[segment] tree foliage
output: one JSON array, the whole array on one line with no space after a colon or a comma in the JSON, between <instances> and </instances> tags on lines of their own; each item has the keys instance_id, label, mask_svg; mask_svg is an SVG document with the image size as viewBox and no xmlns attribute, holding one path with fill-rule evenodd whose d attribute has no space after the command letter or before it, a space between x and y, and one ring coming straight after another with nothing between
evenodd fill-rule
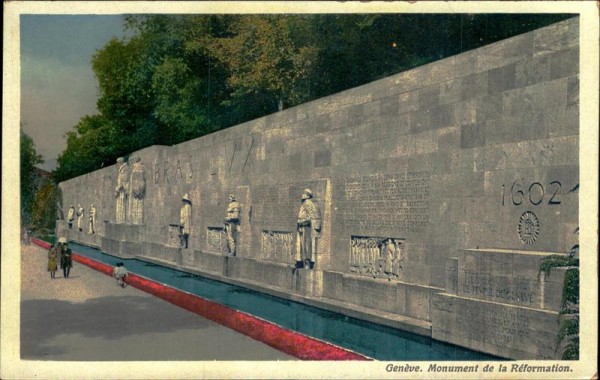
<instances>
[{"instance_id":1,"label":"tree foliage","mask_svg":"<svg viewBox=\"0 0 600 380\"><path fill-rule=\"evenodd\" d=\"M41 155L37 153L34 143L30 136L23 132L22 126L21 128L20 133L20 173L21 207L21 221L22 225L29 225L32 211L35 194L39 185L39 177L35 165L43 163L44 161Z\"/></svg>"},{"instance_id":2,"label":"tree foliage","mask_svg":"<svg viewBox=\"0 0 600 380\"><path fill-rule=\"evenodd\" d=\"M39 188L35 195L33 206L31 221L31 228L38 233L48 233L54 230L55 226L57 207L57 185L50 179L43 179Z\"/></svg>"},{"instance_id":3,"label":"tree foliage","mask_svg":"<svg viewBox=\"0 0 600 380\"><path fill-rule=\"evenodd\" d=\"M125 27L130 30L132 37L125 39L113 39L92 56L92 66L99 84L98 115L83 117L72 132L67 133L67 148L58 159L57 180L61 181L113 163L118 157L154 144L171 145L368 82L564 19L570 15L431 14L317 14L312 15L134 15L126 17Z\"/></svg>"},{"instance_id":4,"label":"tree foliage","mask_svg":"<svg viewBox=\"0 0 600 380\"><path fill-rule=\"evenodd\" d=\"M260 92L271 94L280 110L284 104L297 104L307 99L311 95L301 85L311 77L319 49L311 32L310 17L293 15L285 17L270 15L251 15L249 16L229 16L224 36L213 38L208 45L209 52L228 70L227 83L232 90L231 95L235 98L249 98Z\"/></svg>"}]
</instances>

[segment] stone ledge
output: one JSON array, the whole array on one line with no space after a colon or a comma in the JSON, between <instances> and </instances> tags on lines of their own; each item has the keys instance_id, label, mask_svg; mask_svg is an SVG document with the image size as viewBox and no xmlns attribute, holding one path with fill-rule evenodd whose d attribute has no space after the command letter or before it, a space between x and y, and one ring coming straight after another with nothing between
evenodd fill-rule
<instances>
[{"instance_id":1,"label":"stone ledge","mask_svg":"<svg viewBox=\"0 0 600 380\"><path fill-rule=\"evenodd\" d=\"M558 311L547 310L543 309L534 308L506 303L497 302L475 298L461 296L449 293L440 292L436 295L455 298L469 301L485 303L495 305L503 306L517 309L521 309L534 311L544 313L546 313L550 315L554 315L558 317L559 313Z\"/></svg>"},{"instance_id":2,"label":"stone ledge","mask_svg":"<svg viewBox=\"0 0 600 380\"><path fill-rule=\"evenodd\" d=\"M472 252L492 253L505 254L517 254L539 256L558 255L562 255L566 256L567 254L564 252L535 251L521 250L508 249L494 248L482 248L480 249L463 249L463 251Z\"/></svg>"}]
</instances>

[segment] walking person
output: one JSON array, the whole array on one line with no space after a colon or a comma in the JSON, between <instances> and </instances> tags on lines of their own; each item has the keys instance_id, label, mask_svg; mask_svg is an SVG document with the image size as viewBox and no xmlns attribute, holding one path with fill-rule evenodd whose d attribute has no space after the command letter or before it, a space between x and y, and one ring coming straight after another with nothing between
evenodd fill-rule
<instances>
[{"instance_id":1,"label":"walking person","mask_svg":"<svg viewBox=\"0 0 600 380\"><path fill-rule=\"evenodd\" d=\"M48 264L47 269L50 273L51 278L54 279L55 277L55 273L57 270L57 262L59 247L58 249L58 244L55 244L55 245L51 247L48 253Z\"/></svg>"},{"instance_id":2,"label":"walking person","mask_svg":"<svg viewBox=\"0 0 600 380\"><path fill-rule=\"evenodd\" d=\"M59 239L59 243L61 258L60 266L63 271L63 277L68 279L71 267L73 266L72 261L72 252L67 243L66 238L62 237Z\"/></svg>"},{"instance_id":3,"label":"walking person","mask_svg":"<svg viewBox=\"0 0 600 380\"><path fill-rule=\"evenodd\" d=\"M122 262L118 262L113 270L113 277L117 279L117 284L123 288L127 287L126 286L125 280L128 274L127 270Z\"/></svg>"}]
</instances>

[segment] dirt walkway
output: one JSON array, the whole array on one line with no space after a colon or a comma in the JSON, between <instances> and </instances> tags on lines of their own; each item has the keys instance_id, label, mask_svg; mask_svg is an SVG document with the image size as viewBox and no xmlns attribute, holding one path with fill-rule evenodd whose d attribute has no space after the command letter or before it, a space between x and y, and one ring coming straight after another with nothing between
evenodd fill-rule
<instances>
[{"instance_id":1,"label":"dirt walkway","mask_svg":"<svg viewBox=\"0 0 600 380\"><path fill-rule=\"evenodd\" d=\"M47 251L34 245L22 246L21 265L21 359L26 360L112 361L149 360L294 360L294 358L252 339L132 287L120 288L112 278L75 262L68 279L63 278L60 269L56 274L58 278L52 279L46 270L47 260Z\"/></svg>"}]
</instances>

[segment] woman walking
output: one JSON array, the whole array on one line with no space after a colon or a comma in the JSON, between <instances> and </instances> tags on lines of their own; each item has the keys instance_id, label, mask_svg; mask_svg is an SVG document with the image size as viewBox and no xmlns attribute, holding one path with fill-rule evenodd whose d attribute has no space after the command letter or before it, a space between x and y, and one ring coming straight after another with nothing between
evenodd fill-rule
<instances>
[{"instance_id":1,"label":"woman walking","mask_svg":"<svg viewBox=\"0 0 600 380\"><path fill-rule=\"evenodd\" d=\"M58 251L58 249L59 251L58 244L51 247L48 253L48 270L52 279L55 278L55 273L57 270L57 263Z\"/></svg>"}]
</instances>

